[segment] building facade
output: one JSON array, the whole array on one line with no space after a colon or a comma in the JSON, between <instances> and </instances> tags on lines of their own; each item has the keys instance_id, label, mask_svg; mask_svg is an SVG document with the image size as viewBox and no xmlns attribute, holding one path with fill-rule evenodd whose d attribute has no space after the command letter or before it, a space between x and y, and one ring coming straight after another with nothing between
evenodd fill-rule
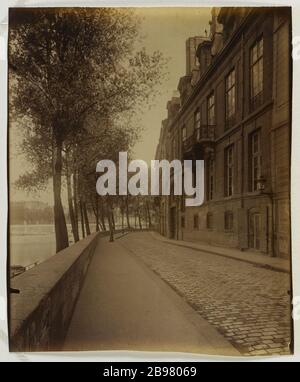
<instances>
[{"instance_id":1,"label":"building facade","mask_svg":"<svg viewBox=\"0 0 300 382\"><path fill-rule=\"evenodd\" d=\"M171 195L160 197L160 233L170 238L205 242L210 244L255 251L271 256L288 258L290 254L290 157L291 123L291 17L290 8L244 8L227 7L212 9L210 37L191 37L186 44L187 66L185 76L181 77L178 85L179 97L173 97L167 104L168 116L162 123L161 133L155 159L203 159L205 164L205 202L199 207L185 207L184 197Z\"/></svg>"}]
</instances>

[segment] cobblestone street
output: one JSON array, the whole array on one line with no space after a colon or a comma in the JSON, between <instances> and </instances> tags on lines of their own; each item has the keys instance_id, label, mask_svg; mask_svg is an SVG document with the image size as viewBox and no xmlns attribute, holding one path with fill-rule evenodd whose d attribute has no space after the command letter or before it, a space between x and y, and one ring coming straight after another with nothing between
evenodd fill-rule
<instances>
[{"instance_id":1,"label":"cobblestone street","mask_svg":"<svg viewBox=\"0 0 300 382\"><path fill-rule=\"evenodd\" d=\"M290 319L289 274L270 270L251 264L215 255L180 247L157 240L152 233L144 232L142 233L131 233L119 239L118 243L130 250L134 255L138 257L183 297L201 316L207 320L244 355L260 355L289 354L290 330Z\"/></svg>"}]
</instances>

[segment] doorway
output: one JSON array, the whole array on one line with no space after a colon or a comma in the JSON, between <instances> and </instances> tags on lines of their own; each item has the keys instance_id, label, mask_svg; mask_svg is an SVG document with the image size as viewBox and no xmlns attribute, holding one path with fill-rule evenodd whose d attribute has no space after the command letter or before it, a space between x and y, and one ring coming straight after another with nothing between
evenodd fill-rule
<instances>
[{"instance_id":1,"label":"doorway","mask_svg":"<svg viewBox=\"0 0 300 382\"><path fill-rule=\"evenodd\" d=\"M251 213L249 219L249 248L256 250L260 250L261 245L260 241L261 225L261 217L259 213Z\"/></svg>"}]
</instances>

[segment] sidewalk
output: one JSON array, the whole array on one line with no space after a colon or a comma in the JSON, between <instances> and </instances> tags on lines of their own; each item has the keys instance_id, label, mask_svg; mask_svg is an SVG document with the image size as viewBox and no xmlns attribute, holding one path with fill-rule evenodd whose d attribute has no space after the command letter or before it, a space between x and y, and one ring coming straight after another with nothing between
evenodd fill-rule
<instances>
[{"instance_id":1,"label":"sidewalk","mask_svg":"<svg viewBox=\"0 0 300 382\"><path fill-rule=\"evenodd\" d=\"M140 260L116 241L112 243L108 243L108 238L100 238L93 257L70 324L63 350L67 351L80 350L119 350L187 352L207 354L240 356L240 354L217 330L190 307L174 290L152 271Z\"/></svg>"},{"instance_id":2,"label":"sidewalk","mask_svg":"<svg viewBox=\"0 0 300 382\"><path fill-rule=\"evenodd\" d=\"M229 258L257 265L258 266L282 272L289 273L290 271L290 264L289 260L280 258L272 257L255 252L251 251L243 251L233 248L227 248L201 243L192 242L180 240L169 239L161 235L156 232L152 232L153 237L157 240L159 240L165 243L195 250Z\"/></svg>"}]
</instances>

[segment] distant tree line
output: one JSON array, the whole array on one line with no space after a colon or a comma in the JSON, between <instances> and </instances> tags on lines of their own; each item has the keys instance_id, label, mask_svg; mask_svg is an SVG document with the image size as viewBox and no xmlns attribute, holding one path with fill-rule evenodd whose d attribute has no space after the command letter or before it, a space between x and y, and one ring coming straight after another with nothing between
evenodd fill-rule
<instances>
[{"instance_id":1,"label":"distant tree line","mask_svg":"<svg viewBox=\"0 0 300 382\"><path fill-rule=\"evenodd\" d=\"M17 224L21 225L26 224L53 224L54 219L53 218L53 208L46 205L42 206L42 205L35 207L22 202L18 203L10 203L10 224Z\"/></svg>"}]
</instances>

